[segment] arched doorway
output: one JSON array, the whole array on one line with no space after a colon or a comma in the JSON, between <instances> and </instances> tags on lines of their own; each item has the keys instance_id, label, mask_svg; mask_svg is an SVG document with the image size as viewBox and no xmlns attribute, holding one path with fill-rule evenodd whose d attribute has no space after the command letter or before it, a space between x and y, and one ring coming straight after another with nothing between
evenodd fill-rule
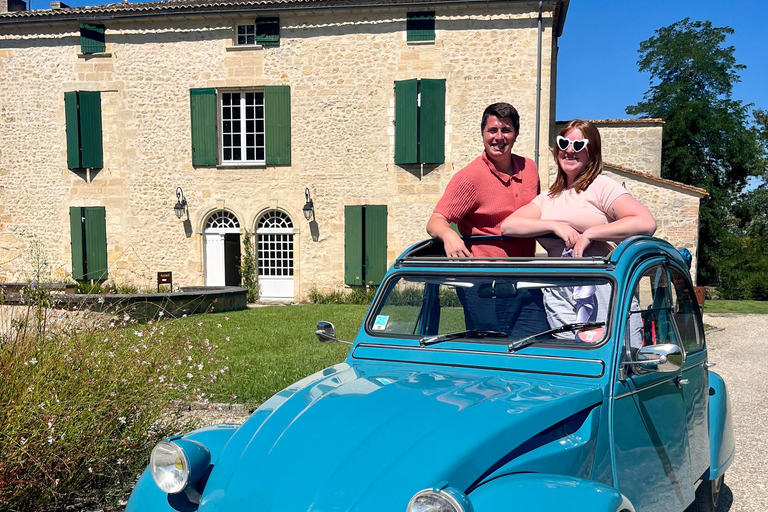
<instances>
[{"instance_id":1,"label":"arched doorway","mask_svg":"<svg viewBox=\"0 0 768 512\"><path fill-rule=\"evenodd\" d=\"M265 300L294 300L294 272L293 225L289 216L281 211L273 210L266 213L258 220L256 232L257 239L259 298Z\"/></svg>"},{"instance_id":2,"label":"arched doorway","mask_svg":"<svg viewBox=\"0 0 768 512\"><path fill-rule=\"evenodd\" d=\"M239 286L241 282L239 271L240 263L240 224L235 215L227 211L221 210L213 213L206 222L204 231L205 243L205 280L206 286Z\"/></svg>"}]
</instances>

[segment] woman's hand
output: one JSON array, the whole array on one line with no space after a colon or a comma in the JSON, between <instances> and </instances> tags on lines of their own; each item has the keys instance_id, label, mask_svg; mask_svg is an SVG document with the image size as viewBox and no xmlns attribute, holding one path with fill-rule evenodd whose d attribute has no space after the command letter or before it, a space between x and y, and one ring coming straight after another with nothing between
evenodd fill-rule
<instances>
[{"instance_id":1,"label":"woman's hand","mask_svg":"<svg viewBox=\"0 0 768 512\"><path fill-rule=\"evenodd\" d=\"M560 222L554 222L552 232L564 241L566 249L569 249L576 246L580 239L581 234L568 224ZM574 252L574 256L576 256L575 251Z\"/></svg>"},{"instance_id":2,"label":"woman's hand","mask_svg":"<svg viewBox=\"0 0 768 512\"><path fill-rule=\"evenodd\" d=\"M582 257L586 249L591 242L592 238L588 228L584 233L581 234L578 240L573 247L573 257Z\"/></svg>"}]
</instances>

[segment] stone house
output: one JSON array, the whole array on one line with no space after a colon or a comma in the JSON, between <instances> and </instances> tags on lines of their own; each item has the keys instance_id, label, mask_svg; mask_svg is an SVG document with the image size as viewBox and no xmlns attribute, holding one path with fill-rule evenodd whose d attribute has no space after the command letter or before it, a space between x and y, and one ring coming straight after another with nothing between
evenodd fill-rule
<instances>
[{"instance_id":1,"label":"stone house","mask_svg":"<svg viewBox=\"0 0 768 512\"><path fill-rule=\"evenodd\" d=\"M175 285L222 285L239 283L238 269L245 235L255 237L262 299L301 301L311 289L329 290L347 285L377 284L389 264L409 245L426 237L425 223L451 176L482 152L479 124L482 111L490 102L509 101L521 112L521 130L515 153L537 158L543 187L550 183L553 163L547 147L558 127L554 117L558 38L563 30L569 1L409 0L177 0L72 8L55 1L48 10L27 10L23 0L0 0L0 282L25 278L29 240L42 241L56 278L101 279L152 287L157 271L172 271ZM622 182L661 219L659 234L693 250L697 244L698 199L706 192L659 179L661 122L657 120L600 121L610 175Z\"/></svg>"}]
</instances>

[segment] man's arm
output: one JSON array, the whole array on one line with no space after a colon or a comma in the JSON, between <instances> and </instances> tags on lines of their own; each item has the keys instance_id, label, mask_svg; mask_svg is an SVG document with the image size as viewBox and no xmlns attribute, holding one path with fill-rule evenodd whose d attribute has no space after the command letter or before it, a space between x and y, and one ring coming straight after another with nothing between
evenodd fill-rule
<instances>
[{"instance_id":1,"label":"man's arm","mask_svg":"<svg viewBox=\"0 0 768 512\"><path fill-rule=\"evenodd\" d=\"M470 257L471 253L466 247L460 236L452 229L446 217L438 213L433 213L428 222L426 228L427 232L430 236L439 238L444 244L447 257Z\"/></svg>"}]
</instances>

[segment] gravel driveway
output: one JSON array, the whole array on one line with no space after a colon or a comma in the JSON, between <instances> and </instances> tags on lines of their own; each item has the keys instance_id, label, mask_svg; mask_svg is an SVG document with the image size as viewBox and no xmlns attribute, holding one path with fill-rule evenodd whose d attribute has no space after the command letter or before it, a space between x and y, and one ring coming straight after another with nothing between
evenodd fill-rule
<instances>
[{"instance_id":1,"label":"gravel driveway","mask_svg":"<svg viewBox=\"0 0 768 512\"><path fill-rule=\"evenodd\" d=\"M737 449L736 457L725 478L723 510L733 512L762 512L768 510L768 343L768 315L706 314L703 320L714 328L706 333L710 362L717 363L713 370L724 378L728 389L732 407Z\"/></svg>"}]
</instances>

